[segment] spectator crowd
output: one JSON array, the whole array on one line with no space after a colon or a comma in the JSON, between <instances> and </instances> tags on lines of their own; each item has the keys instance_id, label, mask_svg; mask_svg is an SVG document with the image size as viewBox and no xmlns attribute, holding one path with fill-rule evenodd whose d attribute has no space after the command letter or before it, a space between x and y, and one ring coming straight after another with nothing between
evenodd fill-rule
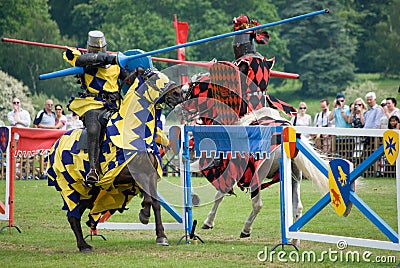
<instances>
[{"instance_id":1,"label":"spectator crowd","mask_svg":"<svg viewBox=\"0 0 400 268\"><path fill-rule=\"evenodd\" d=\"M81 128L85 127L79 116L72 112L72 113L66 115L63 107L60 103L55 105L51 99L47 99L43 109L39 111L33 119L33 122L30 114L27 110L23 109L23 105L20 99L15 96L12 100L12 110L8 112L7 117L9 126L24 127L30 127L32 122L32 128L55 129L67 130Z\"/></svg>"}]
</instances>

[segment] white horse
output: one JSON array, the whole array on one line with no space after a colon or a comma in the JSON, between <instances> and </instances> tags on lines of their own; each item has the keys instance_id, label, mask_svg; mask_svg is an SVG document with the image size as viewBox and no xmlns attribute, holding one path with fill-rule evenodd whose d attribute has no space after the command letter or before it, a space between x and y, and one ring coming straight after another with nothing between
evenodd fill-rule
<instances>
[{"instance_id":1,"label":"white horse","mask_svg":"<svg viewBox=\"0 0 400 268\"><path fill-rule=\"evenodd\" d=\"M296 157L292 159L292 199L294 220L298 219L302 214L303 207L300 198L300 186L301 178L304 177L310 179L317 188L324 194L328 191L328 181L321 171L314 166L300 151ZM259 165L256 171L258 174L260 181L273 177L279 169L282 154L280 146L277 146L270 154L270 158L263 160L262 164ZM237 125L248 125L259 120L261 118L266 117L271 118L280 122L285 120L289 125L290 122L281 117L277 110L270 108L264 107L249 114L243 117L238 121ZM241 238L249 237L252 230L252 225L262 207L262 201L260 192L252 198L252 210L245 222L240 235ZM215 219L218 208L226 194L219 191L217 191L212 208L203 224L202 229L212 229L215 225ZM297 240L292 242L296 244Z\"/></svg>"}]
</instances>

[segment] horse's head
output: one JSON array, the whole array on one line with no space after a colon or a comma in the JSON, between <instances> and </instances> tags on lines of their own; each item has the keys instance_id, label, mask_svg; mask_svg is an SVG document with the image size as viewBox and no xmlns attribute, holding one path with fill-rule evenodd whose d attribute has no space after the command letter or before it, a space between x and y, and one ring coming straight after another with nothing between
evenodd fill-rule
<instances>
[{"instance_id":1,"label":"horse's head","mask_svg":"<svg viewBox=\"0 0 400 268\"><path fill-rule=\"evenodd\" d=\"M184 101L183 100L183 96L181 88L179 87L164 74L158 71L153 70L146 73L139 78L144 80L144 83L136 90L138 94L142 95L149 101L153 103L165 103L170 106L173 107Z\"/></svg>"},{"instance_id":2,"label":"horse's head","mask_svg":"<svg viewBox=\"0 0 400 268\"><path fill-rule=\"evenodd\" d=\"M183 102L184 100L182 89L182 88L178 86L173 82L167 87L163 97L166 104L170 106L170 107L174 107Z\"/></svg>"}]
</instances>

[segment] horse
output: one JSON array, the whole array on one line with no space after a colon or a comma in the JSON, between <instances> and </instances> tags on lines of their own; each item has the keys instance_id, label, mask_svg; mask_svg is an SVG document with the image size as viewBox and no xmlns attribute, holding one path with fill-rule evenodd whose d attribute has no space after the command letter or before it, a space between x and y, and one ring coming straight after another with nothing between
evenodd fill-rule
<instances>
[{"instance_id":1,"label":"horse","mask_svg":"<svg viewBox=\"0 0 400 268\"><path fill-rule=\"evenodd\" d=\"M246 158L240 157L224 159L208 159L203 156L191 165L191 170L196 172L201 171L206 178L214 185L217 190L212 208L207 217L203 222L202 229L212 229L215 225L215 219L218 207L226 195L233 193L233 188L235 184L242 189L250 188L252 204L252 210L245 222L240 234L240 238L245 238L251 236L252 226L255 219L262 207L262 202L260 191L274 183L279 182L279 172L280 160L282 153L279 145L281 144L279 132L272 135L270 158L258 160L251 156ZM221 113L217 109L220 103L216 99L209 73L194 75L188 87L186 86L187 95L189 100L179 105L183 108L176 110L190 121L190 118L197 118L196 122L202 122L206 125L214 124L223 124L217 120ZM303 176L310 179L313 183L322 193L326 193L328 188L328 182L325 176L300 152L292 160L292 192L293 214L295 220L301 217L303 208L300 197L300 183ZM291 126L290 122L280 115L276 108L263 107L236 118L232 124L237 125L244 125ZM265 182L269 177L272 181ZM299 241L293 241L295 244Z\"/></svg>"},{"instance_id":2,"label":"horse","mask_svg":"<svg viewBox=\"0 0 400 268\"><path fill-rule=\"evenodd\" d=\"M158 124L163 102L173 107L183 101L182 92L167 76L157 70L153 69L137 75L121 103L118 112L113 114L106 125L104 137L101 147L100 162L101 172L100 181L93 186L86 184L84 179L89 171L89 162L84 140L86 136L84 129L68 131L57 140L49 153L47 174L49 186L54 186L61 194L64 204L63 210L67 210L67 218L76 239L78 250L83 253L95 250L83 238L81 223L81 217L86 209L90 209L87 225L94 230L102 215L106 213L123 212L131 198L137 195L143 195L142 207L139 213L139 219L141 223L148 224L150 216L150 208L152 207L155 219L156 243L160 245L168 246L168 242L161 219L160 204L157 193L157 183L162 176L158 143L165 144L166 137L160 129Z\"/></svg>"}]
</instances>

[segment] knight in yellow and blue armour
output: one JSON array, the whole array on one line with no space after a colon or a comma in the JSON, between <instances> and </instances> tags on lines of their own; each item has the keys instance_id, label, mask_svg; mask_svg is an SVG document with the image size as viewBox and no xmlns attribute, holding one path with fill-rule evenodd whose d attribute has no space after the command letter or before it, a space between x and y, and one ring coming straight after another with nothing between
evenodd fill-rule
<instances>
[{"instance_id":1,"label":"knight in yellow and blue armour","mask_svg":"<svg viewBox=\"0 0 400 268\"><path fill-rule=\"evenodd\" d=\"M87 53L83 53L76 49L67 49L63 56L65 60L73 66L84 67L84 73L78 76L83 92L80 92L78 97L71 98L67 107L81 117L83 117L85 126L87 130L88 154L89 158L90 170L86 177L87 184L93 184L99 181L99 164L100 144L103 136L106 123L111 115L118 110L120 104L121 98L119 91L119 78L122 82L127 75L127 72L120 68L115 55L111 55L106 53L107 44L104 35L101 31L92 31L88 32Z\"/></svg>"}]
</instances>

